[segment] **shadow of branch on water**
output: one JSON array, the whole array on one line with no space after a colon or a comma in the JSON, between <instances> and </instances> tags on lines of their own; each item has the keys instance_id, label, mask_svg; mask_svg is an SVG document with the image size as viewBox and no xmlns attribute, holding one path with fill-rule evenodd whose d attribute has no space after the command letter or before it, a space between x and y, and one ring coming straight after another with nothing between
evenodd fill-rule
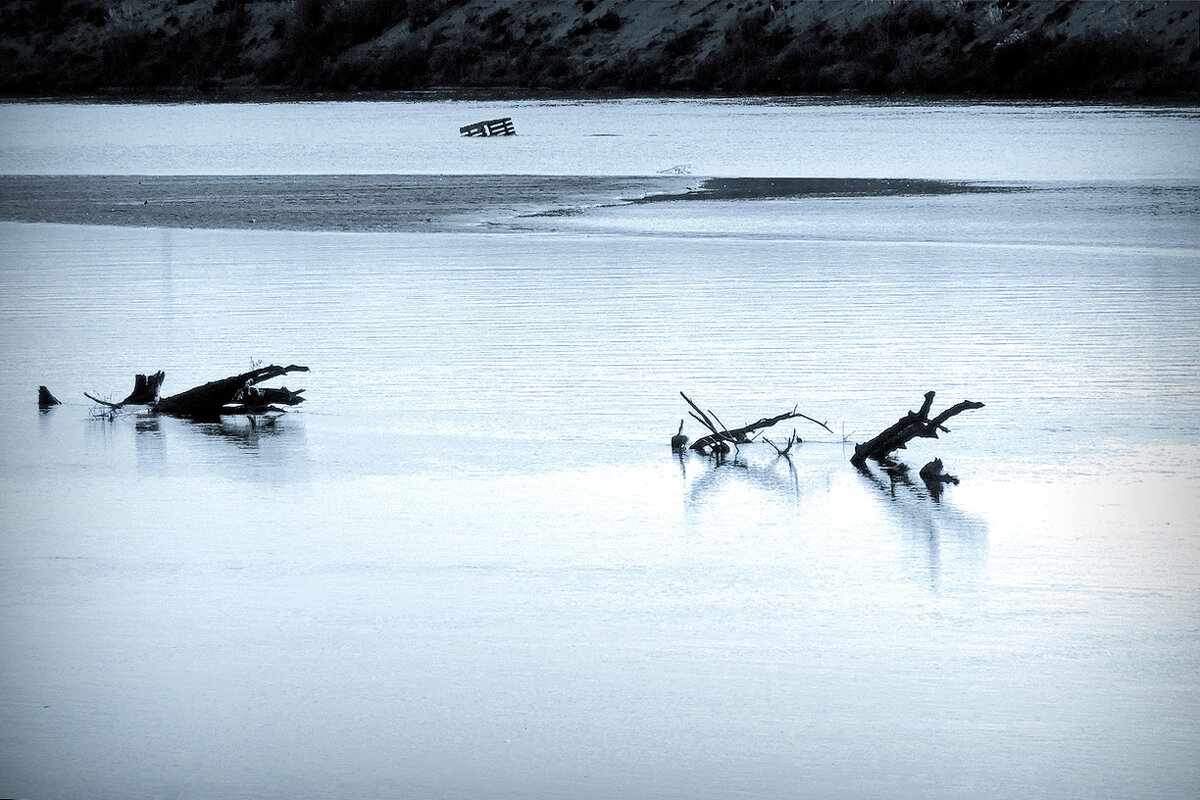
<instances>
[{"instance_id":1,"label":"shadow of branch on water","mask_svg":"<svg viewBox=\"0 0 1200 800\"><path fill-rule=\"evenodd\" d=\"M800 500L800 486L798 474L790 458L776 455L771 463L762 464L739 458L719 459L696 456L690 453L677 453L676 457L680 464L682 475L686 481L689 460L694 472L699 471L688 486L685 496L685 506L690 513L701 512L718 500L718 495L732 486L745 486L760 490L792 505L798 505Z\"/></svg>"}]
</instances>

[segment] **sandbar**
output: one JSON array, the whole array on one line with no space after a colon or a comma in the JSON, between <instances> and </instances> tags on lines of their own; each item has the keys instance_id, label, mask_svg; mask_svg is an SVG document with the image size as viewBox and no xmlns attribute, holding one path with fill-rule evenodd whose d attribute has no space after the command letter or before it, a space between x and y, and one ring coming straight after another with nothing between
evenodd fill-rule
<instances>
[{"instance_id":1,"label":"sandbar","mask_svg":"<svg viewBox=\"0 0 1200 800\"><path fill-rule=\"evenodd\" d=\"M704 178L670 175L633 177L497 175L320 175L148 176L0 175L0 219L8 221L152 227L370 232L504 231L524 228L530 218L568 215L592 208L653 202L937 194L995 189L969 184L927 180L839 178Z\"/></svg>"}]
</instances>

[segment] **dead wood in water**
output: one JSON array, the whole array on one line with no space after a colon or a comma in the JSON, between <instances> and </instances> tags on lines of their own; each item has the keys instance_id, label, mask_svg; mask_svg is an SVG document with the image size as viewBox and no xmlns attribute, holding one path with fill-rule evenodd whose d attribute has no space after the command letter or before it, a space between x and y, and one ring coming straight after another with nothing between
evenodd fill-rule
<instances>
[{"instance_id":1,"label":"dead wood in water","mask_svg":"<svg viewBox=\"0 0 1200 800\"><path fill-rule=\"evenodd\" d=\"M938 438L938 432L949 432L944 423L956 415L968 410L983 408L985 403L972 401L963 401L945 410L932 419L928 416L936 392L930 391L925 394L923 404L918 412L910 411L895 423L865 443L857 444L850 462L860 468L865 467L866 460L870 459L883 463L890 461L891 453L899 449L905 449L908 442L915 438Z\"/></svg>"},{"instance_id":2,"label":"dead wood in water","mask_svg":"<svg viewBox=\"0 0 1200 800\"><path fill-rule=\"evenodd\" d=\"M41 385L38 391L38 403L39 409L44 410L48 409L52 406L62 404L59 400L53 396L46 386Z\"/></svg>"},{"instance_id":3,"label":"dead wood in water","mask_svg":"<svg viewBox=\"0 0 1200 800\"><path fill-rule=\"evenodd\" d=\"M114 410L119 409L127 405L152 405L157 402L160 388L165 378L165 372L161 370L151 375L141 374L135 375L135 385L133 391L120 402L114 403L100 399L84 392L88 399Z\"/></svg>"},{"instance_id":4,"label":"dead wood in water","mask_svg":"<svg viewBox=\"0 0 1200 800\"><path fill-rule=\"evenodd\" d=\"M304 390L291 391L285 388L258 388L255 384L293 372L309 372L308 366L290 365L285 367L271 365L234 376L210 382L161 400L153 407L156 412L174 416L200 420L214 420L225 414L254 414L270 411L283 412L277 405L296 405L305 400L301 395Z\"/></svg>"},{"instance_id":5,"label":"dead wood in water","mask_svg":"<svg viewBox=\"0 0 1200 800\"><path fill-rule=\"evenodd\" d=\"M929 492L932 499L937 502L941 499L946 484L958 485L960 481L957 476L945 472L943 463L940 458L935 458L920 469L919 476Z\"/></svg>"},{"instance_id":6,"label":"dead wood in water","mask_svg":"<svg viewBox=\"0 0 1200 800\"><path fill-rule=\"evenodd\" d=\"M678 431L676 435L672 436L670 442L672 450L678 452L682 452L686 447L690 437L682 433L685 420L684 422L681 418Z\"/></svg>"},{"instance_id":7,"label":"dead wood in water","mask_svg":"<svg viewBox=\"0 0 1200 800\"><path fill-rule=\"evenodd\" d=\"M728 451L728 444L738 445L752 442L751 434L786 420L800 418L814 423L831 432L825 423L799 412L795 406L792 411L772 417L765 418L738 428L728 429L712 411L705 412L684 393L679 393L693 410L689 414L709 430L710 434L698 439L692 444L690 449L707 454L720 454Z\"/></svg>"},{"instance_id":8,"label":"dead wood in water","mask_svg":"<svg viewBox=\"0 0 1200 800\"><path fill-rule=\"evenodd\" d=\"M785 446L781 447L777 445L770 439L765 436L762 437L764 441L774 449L779 456L784 457L788 457L793 446L798 442L802 442L795 429L794 429L787 441Z\"/></svg>"},{"instance_id":9,"label":"dead wood in water","mask_svg":"<svg viewBox=\"0 0 1200 800\"><path fill-rule=\"evenodd\" d=\"M304 401L303 389L294 391L285 388L260 388L256 384L293 372L309 372L309 367L296 365L282 366L270 365L194 387L178 394L159 399L159 391L166 374L162 371L149 375L136 375L134 391L119 403L109 402L85 393L89 399L115 411L127 405L148 405L153 412L197 420L216 420L223 415L250 415L286 411L279 406L294 406Z\"/></svg>"},{"instance_id":10,"label":"dead wood in water","mask_svg":"<svg viewBox=\"0 0 1200 800\"><path fill-rule=\"evenodd\" d=\"M135 386L133 391L122 401L121 405L139 404L144 405L152 405L158 400L159 392L162 384L165 379L165 372L161 370L151 375L137 374L135 378Z\"/></svg>"},{"instance_id":11,"label":"dead wood in water","mask_svg":"<svg viewBox=\"0 0 1200 800\"><path fill-rule=\"evenodd\" d=\"M943 463L940 458L935 458L923 466L919 471L919 476L926 485L931 488L935 485L949 483L957 485L960 482L957 476L945 472Z\"/></svg>"}]
</instances>

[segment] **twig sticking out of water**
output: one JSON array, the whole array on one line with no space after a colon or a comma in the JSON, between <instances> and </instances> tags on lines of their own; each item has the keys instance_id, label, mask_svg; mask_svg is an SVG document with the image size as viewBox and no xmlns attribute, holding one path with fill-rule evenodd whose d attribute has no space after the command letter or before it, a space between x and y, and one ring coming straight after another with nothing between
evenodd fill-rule
<instances>
[{"instance_id":1,"label":"twig sticking out of water","mask_svg":"<svg viewBox=\"0 0 1200 800\"><path fill-rule=\"evenodd\" d=\"M682 432L685 421L681 418L678 431L671 439L671 447L673 451L682 452L687 445L690 438Z\"/></svg>"},{"instance_id":2,"label":"twig sticking out of water","mask_svg":"<svg viewBox=\"0 0 1200 800\"><path fill-rule=\"evenodd\" d=\"M793 445L803 440L799 438L795 429L793 431L787 442L785 447L779 447L770 439L765 436L762 437L764 441L772 447L780 457L788 457Z\"/></svg>"}]
</instances>

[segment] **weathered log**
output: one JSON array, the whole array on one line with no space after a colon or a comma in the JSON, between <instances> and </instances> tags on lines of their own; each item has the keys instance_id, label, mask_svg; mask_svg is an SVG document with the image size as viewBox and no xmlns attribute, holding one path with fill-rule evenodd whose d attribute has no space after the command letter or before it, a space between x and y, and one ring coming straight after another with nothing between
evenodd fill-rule
<instances>
[{"instance_id":1,"label":"weathered log","mask_svg":"<svg viewBox=\"0 0 1200 800\"><path fill-rule=\"evenodd\" d=\"M247 386L235 398L233 402L225 405L221 413L251 415L272 412L284 413L284 409L279 408L278 405L296 405L306 400L302 396L304 389L293 391L285 387L275 388L262 388L254 386Z\"/></svg>"},{"instance_id":2,"label":"weathered log","mask_svg":"<svg viewBox=\"0 0 1200 800\"><path fill-rule=\"evenodd\" d=\"M925 394L923 404L918 412L910 411L895 423L867 442L856 445L851 463L860 468L864 467L867 459L883 462L887 462L894 451L905 448L909 441L915 438L938 438L938 431L949 432L944 423L958 414L968 410L983 408L985 403L972 401L963 401L943 411L931 420L929 416L935 392L930 391Z\"/></svg>"},{"instance_id":3,"label":"weathered log","mask_svg":"<svg viewBox=\"0 0 1200 800\"><path fill-rule=\"evenodd\" d=\"M257 389L255 384L292 372L309 372L307 366L291 365L285 367L271 365L234 376L210 382L160 400L153 408L157 413L199 420L214 420L225 414L262 413L266 411L283 411L276 404L295 405L303 401L302 389L294 392L286 389Z\"/></svg>"},{"instance_id":4,"label":"weathered log","mask_svg":"<svg viewBox=\"0 0 1200 800\"><path fill-rule=\"evenodd\" d=\"M38 388L38 408L44 410L56 405L62 404L59 400L53 396L46 386L43 385Z\"/></svg>"},{"instance_id":5,"label":"weathered log","mask_svg":"<svg viewBox=\"0 0 1200 800\"><path fill-rule=\"evenodd\" d=\"M748 443L753 440L749 435L761 429L768 428L782 421L789 419L801 418L814 423L832 433L825 423L801 413L794 407L792 411L768 418L764 418L739 428L729 429L711 412L703 412L684 392L679 393L694 410L688 413L712 432L708 435L700 438L691 445L691 449L702 453L727 442L735 445Z\"/></svg>"}]
</instances>

